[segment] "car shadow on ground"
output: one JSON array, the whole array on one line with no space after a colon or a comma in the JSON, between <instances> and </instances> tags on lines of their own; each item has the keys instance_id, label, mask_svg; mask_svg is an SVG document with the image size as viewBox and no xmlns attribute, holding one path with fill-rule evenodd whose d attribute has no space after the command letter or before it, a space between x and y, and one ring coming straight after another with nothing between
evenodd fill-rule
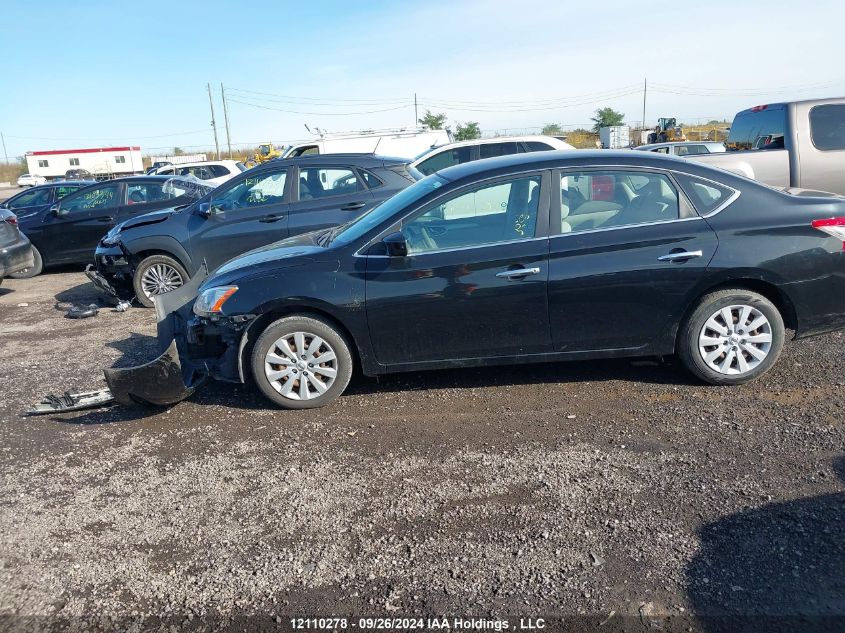
<instances>
[{"instance_id":1,"label":"car shadow on ground","mask_svg":"<svg viewBox=\"0 0 845 633\"><path fill-rule=\"evenodd\" d=\"M687 568L688 592L693 609L706 633L737 632L751 633L845 631L845 490L834 493L767 505L733 514L705 526L700 531L701 549ZM834 470L841 482L845 482L845 455L834 461Z\"/></svg>"},{"instance_id":2,"label":"car shadow on ground","mask_svg":"<svg viewBox=\"0 0 845 633\"><path fill-rule=\"evenodd\" d=\"M115 304L109 301L105 294L101 291L91 282L84 282L75 286L61 291L54 295L56 302L55 307L59 310L66 310L73 305L78 305L82 304L87 305L92 303L102 306Z\"/></svg>"}]
</instances>

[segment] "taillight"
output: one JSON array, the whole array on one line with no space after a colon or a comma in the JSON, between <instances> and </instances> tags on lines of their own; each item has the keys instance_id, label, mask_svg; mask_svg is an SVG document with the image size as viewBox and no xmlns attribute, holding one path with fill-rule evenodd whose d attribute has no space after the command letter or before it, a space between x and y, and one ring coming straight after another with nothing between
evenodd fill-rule
<instances>
[{"instance_id":1,"label":"taillight","mask_svg":"<svg viewBox=\"0 0 845 633\"><path fill-rule=\"evenodd\" d=\"M820 230L843 241L843 250L845 250L845 217L839 217L837 218L820 219L812 221L812 227Z\"/></svg>"},{"instance_id":2,"label":"taillight","mask_svg":"<svg viewBox=\"0 0 845 633\"><path fill-rule=\"evenodd\" d=\"M18 224L18 220L16 215L13 214L11 215L5 219L6 222L12 225L16 225Z\"/></svg>"}]
</instances>

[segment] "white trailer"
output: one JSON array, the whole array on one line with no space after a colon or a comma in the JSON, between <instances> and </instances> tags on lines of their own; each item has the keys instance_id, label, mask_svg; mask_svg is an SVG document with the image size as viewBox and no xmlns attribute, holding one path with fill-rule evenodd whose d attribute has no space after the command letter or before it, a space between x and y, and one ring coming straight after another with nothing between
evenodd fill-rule
<instances>
[{"instance_id":1,"label":"white trailer","mask_svg":"<svg viewBox=\"0 0 845 633\"><path fill-rule=\"evenodd\" d=\"M400 129L396 130L378 130L370 132L326 135L314 140L293 145L284 152L283 157L287 158L308 154L359 153L372 153L387 156L412 159L432 148L453 142L451 133L447 130Z\"/></svg>"},{"instance_id":2,"label":"white trailer","mask_svg":"<svg viewBox=\"0 0 845 633\"><path fill-rule=\"evenodd\" d=\"M621 149L630 147L630 130L628 126L608 126L600 128L600 139L603 149Z\"/></svg>"},{"instance_id":3,"label":"white trailer","mask_svg":"<svg viewBox=\"0 0 845 633\"><path fill-rule=\"evenodd\" d=\"M94 148L80 149L35 151L26 152L25 156L29 173L51 179L63 178L69 170L85 170L100 178L109 178L143 172L143 163L139 146L133 146L120 147Z\"/></svg>"}]
</instances>

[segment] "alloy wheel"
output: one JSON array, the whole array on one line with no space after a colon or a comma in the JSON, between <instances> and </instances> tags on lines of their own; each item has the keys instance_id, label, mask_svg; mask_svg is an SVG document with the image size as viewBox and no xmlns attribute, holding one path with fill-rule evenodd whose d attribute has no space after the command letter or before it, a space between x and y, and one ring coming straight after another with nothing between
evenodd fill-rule
<instances>
[{"instance_id":1,"label":"alloy wheel","mask_svg":"<svg viewBox=\"0 0 845 633\"><path fill-rule=\"evenodd\" d=\"M264 367L265 375L271 386L284 397L293 400L307 400L321 396L333 385L338 372L338 359L332 346L324 339L312 333L299 331L285 335L274 342L265 357Z\"/></svg>"},{"instance_id":2,"label":"alloy wheel","mask_svg":"<svg viewBox=\"0 0 845 633\"><path fill-rule=\"evenodd\" d=\"M169 292L182 286L184 282L183 278L180 272L173 267L169 265L161 263L150 265L144 272L141 278L141 286L145 295L149 298Z\"/></svg>"},{"instance_id":3,"label":"alloy wheel","mask_svg":"<svg viewBox=\"0 0 845 633\"><path fill-rule=\"evenodd\" d=\"M731 305L720 309L709 317L700 331L698 339L699 353L708 367L721 374L730 375L741 375L752 371L766 359L772 346L773 334L771 324L766 316L757 308L747 305Z\"/></svg>"}]
</instances>

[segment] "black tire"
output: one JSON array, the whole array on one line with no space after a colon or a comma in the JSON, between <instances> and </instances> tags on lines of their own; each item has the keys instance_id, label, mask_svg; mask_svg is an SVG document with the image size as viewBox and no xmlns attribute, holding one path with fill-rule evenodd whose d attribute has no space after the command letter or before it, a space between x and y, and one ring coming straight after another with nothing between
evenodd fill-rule
<instances>
[{"instance_id":1,"label":"black tire","mask_svg":"<svg viewBox=\"0 0 845 633\"><path fill-rule=\"evenodd\" d=\"M333 401L343 393L352 375L353 363L350 344L344 335L332 325L317 317L294 315L277 320L268 326L256 341L252 352L251 365L253 380L263 394L277 406L288 409L305 409L321 407ZM300 332L305 333L304 346L307 351L315 335L328 344L325 349L331 348L335 356L334 368L336 372L333 381L325 392L318 395L310 395L309 399L293 399L297 394L290 397L283 395L281 391L289 381L298 394L302 384L297 376L289 376L283 381L276 381L279 391L274 387L265 371L265 358L280 339ZM313 394L311 387L316 376L313 370L314 365L297 368L292 366L291 370L297 372L306 371L311 378L306 378L306 391ZM300 350L293 349L301 362L308 363L301 360Z\"/></svg>"},{"instance_id":2,"label":"black tire","mask_svg":"<svg viewBox=\"0 0 845 633\"><path fill-rule=\"evenodd\" d=\"M678 336L677 352L680 358L689 371L702 380L714 385L735 385L745 383L755 379L768 371L778 359L783 346L785 335L785 328L782 316L776 307L767 298L753 291L738 288L715 291L702 297L693 311L681 326ZM715 370L707 363L699 346L699 339L708 320L721 310L732 306L747 306L761 313L767 320L771 341L765 357L755 366L742 373L728 374ZM724 362L732 348L734 355L741 354L747 362L753 358L739 343L744 343L744 336L759 336L742 329L742 324L734 322L730 330L732 339L722 344L725 348L724 356L720 357ZM713 345L702 349L715 353L719 346ZM727 361L731 368L735 363L739 371L739 358L734 361ZM725 322L723 317L718 323ZM753 332L761 332L758 328Z\"/></svg>"},{"instance_id":3,"label":"black tire","mask_svg":"<svg viewBox=\"0 0 845 633\"><path fill-rule=\"evenodd\" d=\"M40 253L36 247L32 246L35 261L33 267L19 271L10 275L10 277L17 279L25 279L34 277L40 274L43 270L43 260Z\"/></svg>"},{"instance_id":4,"label":"black tire","mask_svg":"<svg viewBox=\"0 0 845 633\"><path fill-rule=\"evenodd\" d=\"M136 268L133 278L133 288L136 297L140 305L146 307L153 307L153 300L147 296L142 287L142 279L146 271L156 265L161 265L168 266L175 270L181 277L182 281L180 286L189 281L189 275L182 265L175 259L169 256L161 254L157 254L146 257L142 260Z\"/></svg>"}]
</instances>

